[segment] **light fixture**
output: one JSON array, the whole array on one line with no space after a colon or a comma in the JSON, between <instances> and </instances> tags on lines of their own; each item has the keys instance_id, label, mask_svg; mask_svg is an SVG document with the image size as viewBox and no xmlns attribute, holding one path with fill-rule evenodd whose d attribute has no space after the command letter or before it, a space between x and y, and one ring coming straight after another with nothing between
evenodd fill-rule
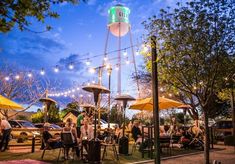
<instances>
[{"instance_id":1,"label":"light fixture","mask_svg":"<svg viewBox=\"0 0 235 164\"><path fill-rule=\"evenodd\" d=\"M117 71L119 70L119 66L117 64L115 67L116 72Z\"/></svg>"},{"instance_id":2,"label":"light fixture","mask_svg":"<svg viewBox=\"0 0 235 164\"><path fill-rule=\"evenodd\" d=\"M104 61L107 61L108 59L108 57L106 55L104 58Z\"/></svg>"},{"instance_id":3,"label":"light fixture","mask_svg":"<svg viewBox=\"0 0 235 164\"><path fill-rule=\"evenodd\" d=\"M126 62L127 65L131 63L130 62L127 57Z\"/></svg>"},{"instance_id":4,"label":"light fixture","mask_svg":"<svg viewBox=\"0 0 235 164\"><path fill-rule=\"evenodd\" d=\"M69 65L69 69L71 70L74 69L74 66L71 62Z\"/></svg>"},{"instance_id":5,"label":"light fixture","mask_svg":"<svg viewBox=\"0 0 235 164\"><path fill-rule=\"evenodd\" d=\"M9 76L5 77L6 82L7 81L11 80L10 79Z\"/></svg>"},{"instance_id":6,"label":"light fixture","mask_svg":"<svg viewBox=\"0 0 235 164\"><path fill-rule=\"evenodd\" d=\"M95 74L95 68L91 68L90 67L89 72L93 74L94 72Z\"/></svg>"},{"instance_id":7,"label":"light fixture","mask_svg":"<svg viewBox=\"0 0 235 164\"><path fill-rule=\"evenodd\" d=\"M59 72L59 69L57 64L55 68L54 67L54 72L57 73Z\"/></svg>"},{"instance_id":8,"label":"light fixture","mask_svg":"<svg viewBox=\"0 0 235 164\"><path fill-rule=\"evenodd\" d=\"M41 75L44 75L45 73L44 69L42 68L40 72Z\"/></svg>"},{"instance_id":9,"label":"light fixture","mask_svg":"<svg viewBox=\"0 0 235 164\"><path fill-rule=\"evenodd\" d=\"M15 78L17 80L19 80L20 76L18 75L16 75Z\"/></svg>"},{"instance_id":10,"label":"light fixture","mask_svg":"<svg viewBox=\"0 0 235 164\"><path fill-rule=\"evenodd\" d=\"M88 58L85 63L86 63L86 64L88 67L91 63Z\"/></svg>"},{"instance_id":11,"label":"light fixture","mask_svg":"<svg viewBox=\"0 0 235 164\"><path fill-rule=\"evenodd\" d=\"M138 56L139 54L139 50L137 48L135 55Z\"/></svg>"},{"instance_id":12,"label":"light fixture","mask_svg":"<svg viewBox=\"0 0 235 164\"><path fill-rule=\"evenodd\" d=\"M28 73L27 75L30 79L32 77L32 73Z\"/></svg>"},{"instance_id":13,"label":"light fixture","mask_svg":"<svg viewBox=\"0 0 235 164\"><path fill-rule=\"evenodd\" d=\"M123 53L124 56L127 56L127 50L125 49Z\"/></svg>"},{"instance_id":14,"label":"light fixture","mask_svg":"<svg viewBox=\"0 0 235 164\"><path fill-rule=\"evenodd\" d=\"M75 89L80 90L80 88L78 87Z\"/></svg>"}]
</instances>

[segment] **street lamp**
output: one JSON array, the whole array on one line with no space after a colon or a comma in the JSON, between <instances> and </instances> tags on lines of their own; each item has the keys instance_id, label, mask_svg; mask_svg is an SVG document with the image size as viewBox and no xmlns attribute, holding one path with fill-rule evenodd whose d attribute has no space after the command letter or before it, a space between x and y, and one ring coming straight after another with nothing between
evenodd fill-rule
<instances>
[{"instance_id":1,"label":"street lamp","mask_svg":"<svg viewBox=\"0 0 235 164\"><path fill-rule=\"evenodd\" d=\"M99 107L98 106L98 102L100 95L100 94L104 93L102 94L110 93L110 91L106 88L105 87L98 84L91 84L91 85L83 87L83 90L90 92L92 92L94 94L95 108L94 112L95 116L94 131L94 139L90 141L89 142L89 147L88 160L92 163L100 163L100 159L101 147L99 139L96 138L96 126L97 116L97 112L96 112Z\"/></svg>"},{"instance_id":2,"label":"street lamp","mask_svg":"<svg viewBox=\"0 0 235 164\"><path fill-rule=\"evenodd\" d=\"M120 138L119 143L119 153L122 154L128 155L128 137L125 136L125 111L127 104L128 101L132 101L136 99L129 95L121 95L117 97L116 96L115 100L120 101L124 102L123 103L123 120L124 118L123 125L123 136Z\"/></svg>"}]
</instances>

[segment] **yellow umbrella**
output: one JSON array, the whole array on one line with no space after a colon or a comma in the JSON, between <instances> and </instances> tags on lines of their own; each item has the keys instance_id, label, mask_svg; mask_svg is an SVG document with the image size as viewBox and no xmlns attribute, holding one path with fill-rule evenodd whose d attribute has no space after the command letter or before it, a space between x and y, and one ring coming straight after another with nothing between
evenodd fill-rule
<instances>
[{"instance_id":1,"label":"yellow umbrella","mask_svg":"<svg viewBox=\"0 0 235 164\"><path fill-rule=\"evenodd\" d=\"M14 102L9 99L4 97L1 95L0 96L0 109L4 109L11 110L11 109L16 110L20 110L24 109L22 106Z\"/></svg>"},{"instance_id":2,"label":"yellow umbrella","mask_svg":"<svg viewBox=\"0 0 235 164\"><path fill-rule=\"evenodd\" d=\"M134 104L130 105L129 109L147 110L153 110L153 99L151 98L143 98L145 99L141 99L137 100ZM176 108L182 105L185 105L182 103L171 99L160 97L159 98L159 110L167 109L172 108Z\"/></svg>"}]
</instances>

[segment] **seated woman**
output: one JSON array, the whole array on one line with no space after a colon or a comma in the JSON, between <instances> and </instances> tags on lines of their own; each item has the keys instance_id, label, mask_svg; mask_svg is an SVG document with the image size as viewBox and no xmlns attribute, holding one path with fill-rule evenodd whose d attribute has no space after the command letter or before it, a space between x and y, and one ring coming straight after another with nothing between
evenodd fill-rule
<instances>
[{"instance_id":1,"label":"seated woman","mask_svg":"<svg viewBox=\"0 0 235 164\"><path fill-rule=\"evenodd\" d=\"M141 131L139 127L139 123L136 119L136 122L135 120L131 131L133 139L134 139L136 143L140 143L142 141L141 136Z\"/></svg>"},{"instance_id":2,"label":"seated woman","mask_svg":"<svg viewBox=\"0 0 235 164\"><path fill-rule=\"evenodd\" d=\"M50 126L50 124L49 123L45 123L44 126L43 133L42 135L44 143L49 146L49 147L53 149L62 147L62 145L60 137L54 138L53 137L49 132Z\"/></svg>"},{"instance_id":3,"label":"seated woman","mask_svg":"<svg viewBox=\"0 0 235 164\"><path fill-rule=\"evenodd\" d=\"M88 153L88 141L94 138L94 131L92 125L90 125L88 120L86 119L83 120L83 125L81 127L81 134L80 139L82 142L82 148L83 146Z\"/></svg>"},{"instance_id":4,"label":"seated woman","mask_svg":"<svg viewBox=\"0 0 235 164\"><path fill-rule=\"evenodd\" d=\"M68 119L66 122L66 124L62 131L62 133L70 133L72 137L73 143L72 145L67 145L70 146L72 146L70 147L77 145L78 141L77 140L77 133L76 128L75 128L73 123L72 120L73 119ZM69 148L66 148L65 151L66 151L65 153L68 159L69 153ZM76 154L79 155L79 153ZM69 157L72 158L72 156Z\"/></svg>"}]
</instances>

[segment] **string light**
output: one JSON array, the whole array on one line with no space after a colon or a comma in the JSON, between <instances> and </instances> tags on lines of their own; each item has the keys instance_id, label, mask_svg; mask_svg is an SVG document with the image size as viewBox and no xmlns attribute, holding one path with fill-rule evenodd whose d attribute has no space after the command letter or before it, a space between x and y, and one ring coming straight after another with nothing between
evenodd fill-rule
<instances>
[{"instance_id":1,"label":"string light","mask_svg":"<svg viewBox=\"0 0 235 164\"><path fill-rule=\"evenodd\" d=\"M15 78L17 80L19 80L20 76L18 75L16 75Z\"/></svg>"},{"instance_id":2,"label":"string light","mask_svg":"<svg viewBox=\"0 0 235 164\"><path fill-rule=\"evenodd\" d=\"M55 68L54 67L54 72L57 73L59 72L59 69L57 64Z\"/></svg>"},{"instance_id":3,"label":"string light","mask_svg":"<svg viewBox=\"0 0 235 164\"><path fill-rule=\"evenodd\" d=\"M32 77L32 73L28 73L28 75L27 75L30 79Z\"/></svg>"},{"instance_id":4,"label":"string light","mask_svg":"<svg viewBox=\"0 0 235 164\"><path fill-rule=\"evenodd\" d=\"M135 55L138 56L139 56L139 50L137 48Z\"/></svg>"},{"instance_id":5,"label":"string light","mask_svg":"<svg viewBox=\"0 0 235 164\"><path fill-rule=\"evenodd\" d=\"M9 81L10 79L10 77L8 76L4 78L6 79L4 80Z\"/></svg>"},{"instance_id":6,"label":"string light","mask_svg":"<svg viewBox=\"0 0 235 164\"><path fill-rule=\"evenodd\" d=\"M92 83L95 84L95 81L93 79Z\"/></svg>"},{"instance_id":7,"label":"string light","mask_svg":"<svg viewBox=\"0 0 235 164\"><path fill-rule=\"evenodd\" d=\"M128 57L125 62L126 62L127 66L128 65L130 64L130 60L129 62Z\"/></svg>"},{"instance_id":8,"label":"string light","mask_svg":"<svg viewBox=\"0 0 235 164\"><path fill-rule=\"evenodd\" d=\"M43 68L42 68L40 72L41 75L45 75L45 72Z\"/></svg>"},{"instance_id":9,"label":"string light","mask_svg":"<svg viewBox=\"0 0 235 164\"><path fill-rule=\"evenodd\" d=\"M78 87L75 89L80 90L80 88Z\"/></svg>"},{"instance_id":10,"label":"string light","mask_svg":"<svg viewBox=\"0 0 235 164\"><path fill-rule=\"evenodd\" d=\"M94 72L95 74L95 68L91 68L90 67L89 72L93 74Z\"/></svg>"},{"instance_id":11,"label":"string light","mask_svg":"<svg viewBox=\"0 0 235 164\"><path fill-rule=\"evenodd\" d=\"M172 95L173 94L169 93L169 96L172 97Z\"/></svg>"},{"instance_id":12,"label":"string light","mask_svg":"<svg viewBox=\"0 0 235 164\"><path fill-rule=\"evenodd\" d=\"M127 50L125 49L123 53L124 56L127 56Z\"/></svg>"},{"instance_id":13,"label":"string light","mask_svg":"<svg viewBox=\"0 0 235 164\"><path fill-rule=\"evenodd\" d=\"M116 72L117 71L119 70L119 66L117 64L115 67Z\"/></svg>"},{"instance_id":14,"label":"string light","mask_svg":"<svg viewBox=\"0 0 235 164\"><path fill-rule=\"evenodd\" d=\"M88 67L91 63L88 58L86 62L85 62Z\"/></svg>"},{"instance_id":15,"label":"string light","mask_svg":"<svg viewBox=\"0 0 235 164\"><path fill-rule=\"evenodd\" d=\"M104 61L108 61L108 57L106 55L104 58Z\"/></svg>"},{"instance_id":16,"label":"string light","mask_svg":"<svg viewBox=\"0 0 235 164\"><path fill-rule=\"evenodd\" d=\"M71 70L74 69L74 66L71 62L69 65L69 69Z\"/></svg>"}]
</instances>

